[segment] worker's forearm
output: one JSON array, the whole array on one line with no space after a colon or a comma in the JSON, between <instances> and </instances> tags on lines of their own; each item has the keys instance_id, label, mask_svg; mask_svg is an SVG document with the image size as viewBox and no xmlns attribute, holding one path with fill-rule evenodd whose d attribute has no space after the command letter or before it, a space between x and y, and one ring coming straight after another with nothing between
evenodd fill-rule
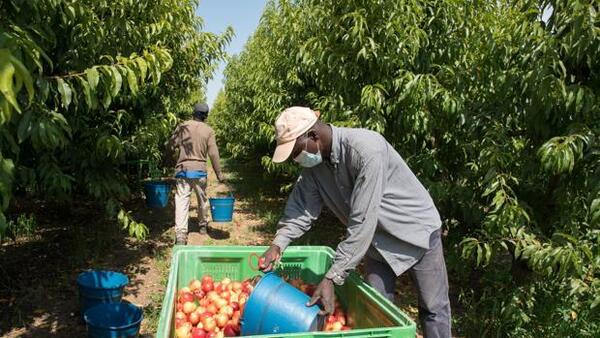
<instances>
[{"instance_id":1,"label":"worker's forearm","mask_svg":"<svg viewBox=\"0 0 600 338\"><path fill-rule=\"evenodd\" d=\"M314 219L311 215L305 214L292 219L283 219L279 221L279 228L275 235L275 239L273 240L273 244L277 245L282 251L285 250L292 241L301 237L309 230Z\"/></svg>"},{"instance_id":2,"label":"worker's forearm","mask_svg":"<svg viewBox=\"0 0 600 338\"><path fill-rule=\"evenodd\" d=\"M278 223L278 230L273 243L278 246L283 250L288 246L290 242L300 237L310 229L313 221L317 219L321 211L323 202L311 176L302 174L298 179L295 186L286 203L283 216Z\"/></svg>"},{"instance_id":3,"label":"worker's forearm","mask_svg":"<svg viewBox=\"0 0 600 338\"><path fill-rule=\"evenodd\" d=\"M218 180L222 180L222 175L220 163L220 157L217 149L212 149L210 150L209 151L209 157L211 161L212 166L218 179Z\"/></svg>"}]
</instances>

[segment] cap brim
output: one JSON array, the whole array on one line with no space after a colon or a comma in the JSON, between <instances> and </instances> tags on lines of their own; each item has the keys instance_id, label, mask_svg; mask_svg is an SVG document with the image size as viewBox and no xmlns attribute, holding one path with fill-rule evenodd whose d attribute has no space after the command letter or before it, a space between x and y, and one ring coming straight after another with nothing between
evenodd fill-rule
<instances>
[{"instance_id":1,"label":"cap brim","mask_svg":"<svg viewBox=\"0 0 600 338\"><path fill-rule=\"evenodd\" d=\"M292 153L296 141L295 139L286 143L278 144L273 155L272 160L275 163L280 163L286 161Z\"/></svg>"}]
</instances>

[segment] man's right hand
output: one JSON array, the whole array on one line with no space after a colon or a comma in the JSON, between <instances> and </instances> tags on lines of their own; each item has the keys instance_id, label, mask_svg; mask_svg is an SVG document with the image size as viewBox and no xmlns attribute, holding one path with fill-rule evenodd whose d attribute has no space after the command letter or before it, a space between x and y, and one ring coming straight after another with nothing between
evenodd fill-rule
<instances>
[{"instance_id":1,"label":"man's right hand","mask_svg":"<svg viewBox=\"0 0 600 338\"><path fill-rule=\"evenodd\" d=\"M260 257L259 262L259 269L263 272L267 272L272 271L275 263L279 260L281 256L281 252L280 248L276 245L271 245L271 247Z\"/></svg>"}]
</instances>

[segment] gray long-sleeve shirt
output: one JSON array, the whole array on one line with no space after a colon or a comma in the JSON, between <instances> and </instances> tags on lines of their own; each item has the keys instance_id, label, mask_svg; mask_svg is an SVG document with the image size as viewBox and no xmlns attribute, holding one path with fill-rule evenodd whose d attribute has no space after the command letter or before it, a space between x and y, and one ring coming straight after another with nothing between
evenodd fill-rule
<instances>
[{"instance_id":1,"label":"gray long-sleeve shirt","mask_svg":"<svg viewBox=\"0 0 600 338\"><path fill-rule=\"evenodd\" d=\"M324 203L347 228L347 237L337 247L333 264L325 276L338 284L342 284L348 275L359 263L369 250L377 250L398 276L418 261L429 247L429 236L441 226L440 216L429 194L393 147L378 133L364 129L339 128L332 126L332 147L330 159L314 167L303 170L288 200L273 243L283 250L295 239L299 238L310 229L312 223L319 215Z\"/></svg>"}]
</instances>

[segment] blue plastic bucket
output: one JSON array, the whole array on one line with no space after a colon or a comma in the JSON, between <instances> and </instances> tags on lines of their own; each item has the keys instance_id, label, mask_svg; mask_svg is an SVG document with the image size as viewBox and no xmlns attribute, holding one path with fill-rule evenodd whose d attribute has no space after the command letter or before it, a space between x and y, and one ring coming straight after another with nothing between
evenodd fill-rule
<instances>
[{"instance_id":1,"label":"blue plastic bucket","mask_svg":"<svg viewBox=\"0 0 600 338\"><path fill-rule=\"evenodd\" d=\"M322 323L322 318L317 314L320 310L318 306L307 307L306 304L310 299L307 295L286 282L274 273L267 273L258 283L246 303L241 322L241 336L251 335L297 333L304 332L318 331Z\"/></svg>"},{"instance_id":2,"label":"blue plastic bucket","mask_svg":"<svg viewBox=\"0 0 600 338\"><path fill-rule=\"evenodd\" d=\"M209 200L213 222L231 222L233 216L234 204L235 198L231 196L227 197L223 197L211 198Z\"/></svg>"},{"instance_id":3,"label":"blue plastic bucket","mask_svg":"<svg viewBox=\"0 0 600 338\"><path fill-rule=\"evenodd\" d=\"M169 183L165 182L155 181L144 183L144 188L146 199L146 203L149 208L163 208L167 205L171 188Z\"/></svg>"},{"instance_id":4,"label":"blue plastic bucket","mask_svg":"<svg viewBox=\"0 0 600 338\"><path fill-rule=\"evenodd\" d=\"M141 322L143 318L143 310L136 306L128 303L114 303L112 304L101 304L91 308L85 312L84 318L87 325L88 337L95 338L121 338L138 337Z\"/></svg>"},{"instance_id":5,"label":"blue plastic bucket","mask_svg":"<svg viewBox=\"0 0 600 338\"><path fill-rule=\"evenodd\" d=\"M129 280L127 276L121 273L110 271L91 270L78 275L77 282L79 293L80 309L82 317L87 310L99 304L106 303L120 303L123 293L123 287L128 284Z\"/></svg>"}]
</instances>

